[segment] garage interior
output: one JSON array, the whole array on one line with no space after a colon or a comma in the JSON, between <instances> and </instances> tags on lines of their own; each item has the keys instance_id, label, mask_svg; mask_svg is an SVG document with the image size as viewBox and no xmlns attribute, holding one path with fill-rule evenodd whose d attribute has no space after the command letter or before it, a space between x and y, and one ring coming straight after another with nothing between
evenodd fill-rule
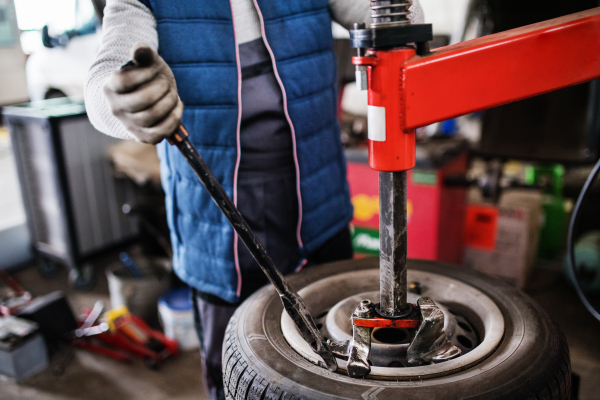
<instances>
[{"instance_id":1,"label":"garage interior","mask_svg":"<svg viewBox=\"0 0 600 400\"><path fill-rule=\"evenodd\" d=\"M335 399L447 398L600 399L600 222L600 179L600 52L600 4L595 0L560 1L470 0L317 0L335 18L337 4L361 4L372 13L369 24L331 25L337 125L334 143L343 153L347 195L354 209L348 230L353 256L319 261L302 244L308 235L297 225L299 267L284 277L271 241L245 212L265 204L242 202L194 128L199 121L184 114L178 129L157 146L102 134L88 118L94 107L83 100L88 75L103 40L103 21L107 3L102 0L0 0L0 223L0 399ZM222 310L231 303L190 284L181 249L218 239L183 235L179 213L200 205L180 206L168 168L180 168L200 189L215 212L213 232L229 223L235 247L237 296L243 300L227 326L217 379L213 376L206 336L199 342L197 331L204 300ZM239 103L247 80L272 73L283 93L284 117L293 134L297 117L290 82L321 81L322 76L290 78L269 31L270 12L278 8L260 0L255 3L271 59L251 74L239 65ZM245 297L237 252L242 245L255 260L263 283ZM108 0L108 7L132 2L157 16L159 43L164 0ZM115 73L125 74L149 67L152 57L137 51ZM293 136L295 176L311 170L303 165L300 140ZM300 208L293 216L302 222L302 203L312 189L297 178ZM418 3L425 20L410 21L408 9ZM168 52L159 53L175 71L174 82L182 79ZM180 13L191 12L183 3L168 6ZM177 85L183 105L191 92ZM290 55L303 45L289 43Z\"/></svg>"}]
</instances>

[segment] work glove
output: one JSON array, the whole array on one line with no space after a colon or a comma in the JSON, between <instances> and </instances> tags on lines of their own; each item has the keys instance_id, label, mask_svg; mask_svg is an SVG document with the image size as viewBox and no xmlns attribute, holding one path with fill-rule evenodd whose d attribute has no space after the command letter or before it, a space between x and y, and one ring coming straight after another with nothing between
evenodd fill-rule
<instances>
[{"instance_id":1,"label":"work glove","mask_svg":"<svg viewBox=\"0 0 600 400\"><path fill-rule=\"evenodd\" d=\"M183 104L179 98L174 76L168 65L156 52L146 45L137 45L132 52L132 62L119 70L112 73L106 81L104 87L104 92L112 113L137 140L144 143L157 144L172 134L180 124L183 111Z\"/></svg>"},{"instance_id":2,"label":"work glove","mask_svg":"<svg viewBox=\"0 0 600 400\"><path fill-rule=\"evenodd\" d=\"M413 0L413 4L412 5L409 9L410 13L408 17L411 22L411 24L422 24L425 22L424 13L421 5L419 0Z\"/></svg>"}]
</instances>

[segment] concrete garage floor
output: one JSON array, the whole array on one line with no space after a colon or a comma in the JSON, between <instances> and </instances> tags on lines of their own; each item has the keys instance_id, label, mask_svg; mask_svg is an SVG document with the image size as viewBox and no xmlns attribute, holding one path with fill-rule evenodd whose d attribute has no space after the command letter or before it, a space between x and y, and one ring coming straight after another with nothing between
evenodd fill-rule
<instances>
[{"instance_id":1,"label":"concrete garage floor","mask_svg":"<svg viewBox=\"0 0 600 400\"><path fill-rule=\"evenodd\" d=\"M574 290L569 286L556 265L539 266L534 271L529 288L526 292L540 304L558 324L565 335L569 345L572 369L581 379L579 395L579 400L600 400L600 323L584 307ZM600 310L600 296L596 296L590 299L596 310Z\"/></svg>"},{"instance_id":2,"label":"concrete garage floor","mask_svg":"<svg viewBox=\"0 0 600 400\"><path fill-rule=\"evenodd\" d=\"M140 362L126 365L98 355L78 351L76 357L68 366L63 376L55 377L49 369L18 385L9 379L0 380L0 400L56 400L60 399L111 400L125 400L204 399L201 377L200 357L198 352L193 351L182 354L179 358L167 361L158 371L147 370ZM551 265L536 269L528 293L540 303L558 323L567 337L570 348L573 371L581 377L580 400L600 400L600 322L595 321L582 306L573 291L567 286L556 266ZM42 279L34 267L19 272L17 276L22 285L36 296L55 290L63 290L68 296L74 310L78 310L83 306L91 307L97 299L109 304L107 284L102 271L97 271L98 284L92 292L86 293L76 292L68 287L66 271L62 271L57 277L50 280ZM596 303L600 303L600 298L596 298Z\"/></svg>"},{"instance_id":3,"label":"concrete garage floor","mask_svg":"<svg viewBox=\"0 0 600 400\"><path fill-rule=\"evenodd\" d=\"M49 368L19 384L7 378L0 380L0 400L57 400L61 399L94 400L201 400L205 399L201 376L201 360L199 351L193 350L180 354L178 358L167 360L157 371L149 370L138 359L130 364L124 364L106 357L78 350L75 357L68 365L63 375L55 376ZM94 290L90 292L78 292L67 285L67 273L64 269L54 278L47 280L41 277L36 268L32 267L15 274L20 283L35 296L61 289L67 296L74 312L78 312L83 307L92 307L97 300L102 300L106 306L110 305L108 287L103 271L96 271L98 282ZM53 357L50 362L51 366L55 364L59 357Z\"/></svg>"}]
</instances>

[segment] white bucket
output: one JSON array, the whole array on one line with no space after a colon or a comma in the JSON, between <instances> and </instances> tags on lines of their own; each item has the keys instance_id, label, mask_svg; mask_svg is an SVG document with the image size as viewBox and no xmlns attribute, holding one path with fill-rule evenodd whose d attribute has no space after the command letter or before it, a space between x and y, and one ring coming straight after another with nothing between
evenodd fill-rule
<instances>
[{"instance_id":1,"label":"white bucket","mask_svg":"<svg viewBox=\"0 0 600 400\"><path fill-rule=\"evenodd\" d=\"M158 318L156 307L157 302L164 293L168 292L171 286L168 274L168 261L159 259L154 259L148 260L137 258L136 262L144 276L141 280L133 277L126 267L120 262L113 263L106 271L110 295L111 307L116 308L125 305L131 313L140 317L152 326L157 326Z\"/></svg>"},{"instance_id":2,"label":"white bucket","mask_svg":"<svg viewBox=\"0 0 600 400\"><path fill-rule=\"evenodd\" d=\"M198 348L199 344L194 322L194 318L190 292L189 288L180 288L172 290L160 298L158 302L158 308L165 335L169 338L177 340L181 350L189 350Z\"/></svg>"}]
</instances>

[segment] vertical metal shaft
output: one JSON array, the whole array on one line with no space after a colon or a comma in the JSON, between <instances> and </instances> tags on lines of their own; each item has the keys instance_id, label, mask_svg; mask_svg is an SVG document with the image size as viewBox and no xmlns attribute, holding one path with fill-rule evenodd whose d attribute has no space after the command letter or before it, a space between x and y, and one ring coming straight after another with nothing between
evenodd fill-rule
<instances>
[{"instance_id":1,"label":"vertical metal shaft","mask_svg":"<svg viewBox=\"0 0 600 400\"><path fill-rule=\"evenodd\" d=\"M407 310L407 171L398 172L379 172L380 219L380 313L389 316L393 316Z\"/></svg>"}]
</instances>

